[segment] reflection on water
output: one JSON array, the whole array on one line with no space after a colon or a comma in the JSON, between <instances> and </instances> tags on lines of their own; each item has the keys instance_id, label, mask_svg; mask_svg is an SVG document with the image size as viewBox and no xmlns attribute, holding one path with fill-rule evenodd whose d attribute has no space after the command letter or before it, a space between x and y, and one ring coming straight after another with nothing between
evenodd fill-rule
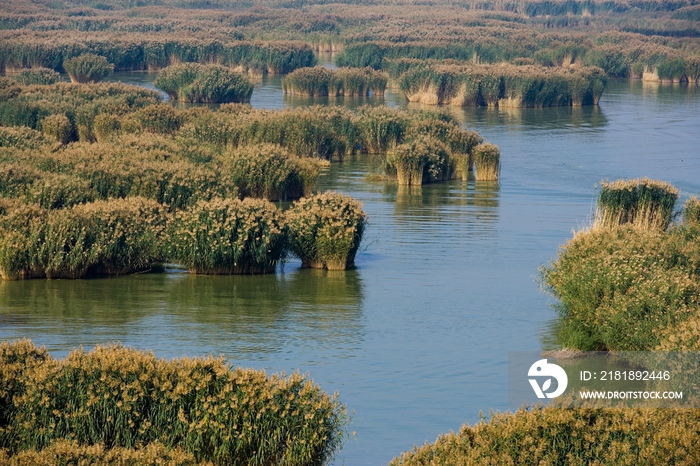
<instances>
[{"instance_id":1,"label":"reflection on water","mask_svg":"<svg viewBox=\"0 0 700 466\"><path fill-rule=\"evenodd\" d=\"M338 346L361 336L362 283L359 271L351 271L341 274L323 271L298 270L290 263L287 272L263 276L198 276L185 273L150 274L107 279L81 280L34 280L0 283L0 340L22 337L28 329L58 355L63 354L78 341L89 346L109 340L128 341L138 347L149 348L165 334L175 338L167 343L165 355L180 355L194 344L215 348L215 352L233 355L272 353L313 341L313 345ZM314 339L307 339L310 332Z\"/></svg>"}]
</instances>

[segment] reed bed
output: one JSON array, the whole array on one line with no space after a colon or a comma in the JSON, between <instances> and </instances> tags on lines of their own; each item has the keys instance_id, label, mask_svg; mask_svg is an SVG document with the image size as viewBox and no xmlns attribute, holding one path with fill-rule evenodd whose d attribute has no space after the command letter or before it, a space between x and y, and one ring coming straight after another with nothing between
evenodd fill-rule
<instances>
[{"instance_id":1,"label":"reed bed","mask_svg":"<svg viewBox=\"0 0 700 466\"><path fill-rule=\"evenodd\" d=\"M240 196L247 197L263 198L272 201L294 199L311 194L323 163L319 159L303 158L290 155L285 149L275 145L255 145L240 148L229 152L224 155L226 170L230 170L233 184L237 187Z\"/></svg>"},{"instance_id":2,"label":"reed bed","mask_svg":"<svg viewBox=\"0 0 700 466\"><path fill-rule=\"evenodd\" d=\"M157 93L145 89L114 83L102 83L78 86L60 82L49 86L22 86L7 84L15 82L9 79L0 79L0 95L5 88L5 98L0 98L0 124L4 126L26 126L33 129L42 130L42 122L47 116L56 115L67 117L71 125L71 141L81 140L90 142L95 140L94 127L94 120L100 113L107 113L119 118L143 107L159 103L160 99Z\"/></svg>"},{"instance_id":3,"label":"reed bed","mask_svg":"<svg viewBox=\"0 0 700 466\"><path fill-rule=\"evenodd\" d=\"M473 151L473 158L476 171L476 175L475 176L477 181L498 181L500 174L500 149L496 146L486 142L475 147Z\"/></svg>"},{"instance_id":4,"label":"reed bed","mask_svg":"<svg viewBox=\"0 0 700 466\"><path fill-rule=\"evenodd\" d=\"M141 455L170 456L185 464L243 464L252 465L285 464L297 466L326 464L340 448L348 418L336 396L329 396L310 380L298 374L269 376L263 371L230 367L220 358L157 359L153 354L116 345L95 347L91 352L75 349L63 361L56 360L27 340L0 343L0 374L3 390L0 394L5 420L0 430L0 447L7 450L1 454L12 458L31 455L30 450L52 449L65 458L69 445L79 445L76 455L89 448L121 455L139 458L133 449L141 450Z\"/></svg>"},{"instance_id":5,"label":"reed bed","mask_svg":"<svg viewBox=\"0 0 700 466\"><path fill-rule=\"evenodd\" d=\"M312 97L317 96L329 96L333 97L344 96L357 96L384 95L387 83L387 76L368 67L359 69L353 68L341 68L334 70L319 66L312 68L304 68L298 69L283 78L283 89L285 94L292 94Z\"/></svg>"},{"instance_id":6,"label":"reed bed","mask_svg":"<svg viewBox=\"0 0 700 466\"><path fill-rule=\"evenodd\" d=\"M287 229L281 214L276 207L267 201L248 198L241 201L237 199L213 199L209 201L201 201L188 210L177 212L169 226L166 241L170 260L185 266L191 273L204 274L261 274L274 272L277 263L285 257L287 242Z\"/></svg>"},{"instance_id":7,"label":"reed bed","mask_svg":"<svg viewBox=\"0 0 700 466\"><path fill-rule=\"evenodd\" d=\"M221 172L220 161L208 164L192 162L182 155L183 150L173 141L153 135L136 136L132 135L119 137L111 143L74 143L55 151L50 147L37 151L13 151L4 156L0 152L0 178L5 180L0 186L0 195L20 198L29 202L39 202L44 208L53 209L67 208L75 204L93 200L139 196L154 200L171 211L185 208L201 200L206 200L216 197L238 197L237 189L229 174Z\"/></svg>"},{"instance_id":8,"label":"reed bed","mask_svg":"<svg viewBox=\"0 0 700 466\"><path fill-rule=\"evenodd\" d=\"M241 74L233 71L226 67L219 65L201 65L194 62L170 66L161 70L153 84L165 91L173 99L191 103L211 103L248 102L253 91L253 84Z\"/></svg>"},{"instance_id":9,"label":"reed bed","mask_svg":"<svg viewBox=\"0 0 700 466\"><path fill-rule=\"evenodd\" d=\"M519 66L502 64L498 65L444 65L416 64L399 77L399 86L409 100L432 105L442 104L458 106L524 107L573 106L597 104L604 89L606 81L603 71L597 68L550 68L527 65Z\"/></svg>"},{"instance_id":10,"label":"reed bed","mask_svg":"<svg viewBox=\"0 0 700 466\"><path fill-rule=\"evenodd\" d=\"M367 217L362 208L362 204L348 196L332 192L328 192L296 201L286 214L289 231L289 251L302 260L302 267L323 268L330 270L345 270L353 266L355 257L361 243L367 223Z\"/></svg>"},{"instance_id":11,"label":"reed bed","mask_svg":"<svg viewBox=\"0 0 700 466\"><path fill-rule=\"evenodd\" d=\"M389 466L424 466L438 464L446 466L508 464L610 464L622 465L695 464L700 461L700 452L695 446L697 425L700 420L700 411L696 409L608 409L574 408L570 409L533 407L520 409L515 412L496 413L474 425L464 424L458 433L443 434L433 443L420 446L393 459Z\"/></svg>"},{"instance_id":12,"label":"reed bed","mask_svg":"<svg viewBox=\"0 0 700 466\"><path fill-rule=\"evenodd\" d=\"M66 144L71 141L73 130L70 119L64 114L54 114L47 116L41 120L41 130L46 136L55 141L62 144Z\"/></svg>"},{"instance_id":13,"label":"reed bed","mask_svg":"<svg viewBox=\"0 0 700 466\"><path fill-rule=\"evenodd\" d=\"M80 278L91 275L120 275L143 269L161 259L160 237L164 230L165 223L163 207L154 202L139 198L130 198L88 203L61 210L46 210L37 205L21 204L7 211L0 219L4 231L0 238L0 275L5 280L40 277L53 278Z\"/></svg>"},{"instance_id":14,"label":"reed bed","mask_svg":"<svg viewBox=\"0 0 700 466\"><path fill-rule=\"evenodd\" d=\"M602 182L598 200L598 206L596 214L596 225L602 227L613 227L618 225L631 224L641 228L665 230L671 222L674 208L678 195L678 190L668 183L646 178L641 179L619 180L612 182Z\"/></svg>"},{"instance_id":15,"label":"reed bed","mask_svg":"<svg viewBox=\"0 0 700 466\"><path fill-rule=\"evenodd\" d=\"M105 57L89 53L85 53L78 56L68 59L63 62L63 67L68 74L72 83L95 83L110 75L114 69L114 64L108 62Z\"/></svg>"},{"instance_id":16,"label":"reed bed","mask_svg":"<svg viewBox=\"0 0 700 466\"><path fill-rule=\"evenodd\" d=\"M50 140L46 139L42 133L25 126L15 127L8 127L0 126L0 148L9 148L13 150L34 149L38 149L50 145Z\"/></svg>"},{"instance_id":17,"label":"reed bed","mask_svg":"<svg viewBox=\"0 0 700 466\"><path fill-rule=\"evenodd\" d=\"M60 74L52 69L39 67L40 68L35 68L21 71L18 75L13 78L20 84L24 86L35 85L51 85L60 81Z\"/></svg>"}]
</instances>

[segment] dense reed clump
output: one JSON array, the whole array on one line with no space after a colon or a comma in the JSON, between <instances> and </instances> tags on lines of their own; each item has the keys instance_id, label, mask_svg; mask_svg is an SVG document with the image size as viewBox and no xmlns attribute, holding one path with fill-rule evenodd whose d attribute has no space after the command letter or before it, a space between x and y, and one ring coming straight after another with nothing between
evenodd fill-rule
<instances>
[{"instance_id":1,"label":"dense reed clump","mask_svg":"<svg viewBox=\"0 0 700 466\"><path fill-rule=\"evenodd\" d=\"M693 223L700 223L700 200L696 197L690 197L686 202L683 207L682 214L684 222L688 224Z\"/></svg>"},{"instance_id":2,"label":"dense reed clump","mask_svg":"<svg viewBox=\"0 0 700 466\"><path fill-rule=\"evenodd\" d=\"M496 181L499 179L500 171L500 149L495 145L488 143L477 145L473 150L473 158L476 171L476 175L475 176L477 181Z\"/></svg>"},{"instance_id":3,"label":"dense reed clump","mask_svg":"<svg viewBox=\"0 0 700 466\"><path fill-rule=\"evenodd\" d=\"M60 81L60 74L52 69L40 67L21 71L18 75L13 78L22 85L26 86L31 85L51 85Z\"/></svg>"},{"instance_id":4,"label":"dense reed clump","mask_svg":"<svg viewBox=\"0 0 700 466\"><path fill-rule=\"evenodd\" d=\"M68 74L73 83L95 83L110 75L114 69L114 65L108 62L105 57L89 53L85 53L78 56L68 59L63 62L63 67Z\"/></svg>"},{"instance_id":5,"label":"dense reed clump","mask_svg":"<svg viewBox=\"0 0 700 466\"><path fill-rule=\"evenodd\" d=\"M611 464L620 465L659 464L663 463L691 465L700 462L700 451L695 446L700 409L631 409L627 408L607 409L576 408L570 409L533 407L510 412L493 414L488 421L484 420L472 426L464 424L458 433L443 434L432 444L426 444L404 453L390 462L390 466L425 466L438 464L448 466L508 464Z\"/></svg>"},{"instance_id":6,"label":"dense reed clump","mask_svg":"<svg viewBox=\"0 0 700 466\"><path fill-rule=\"evenodd\" d=\"M224 165L226 170L230 170L232 182L238 189L239 195L243 197L251 197L264 198L270 201L299 198L304 195L311 194L316 182L322 162L318 159L302 158L290 155L285 149L275 145L252 145L233 150L224 154Z\"/></svg>"},{"instance_id":7,"label":"dense reed clump","mask_svg":"<svg viewBox=\"0 0 700 466\"><path fill-rule=\"evenodd\" d=\"M338 193L328 192L296 201L288 211L286 217L289 228L289 249L293 255L301 259L303 267L324 268L331 270L344 270L354 265L355 256L359 248L367 223L367 217L360 202Z\"/></svg>"},{"instance_id":8,"label":"dense reed clump","mask_svg":"<svg viewBox=\"0 0 700 466\"><path fill-rule=\"evenodd\" d=\"M26 455L28 450L59 449L62 441L78 445L78 451L94 446L99 451L116 449L116 454L137 456L138 452L128 453L124 449L138 449L146 456L148 448L156 450L151 456L171 455L186 464L196 464L185 458L193 456L197 463L266 465L271 464L307 465L326 464L340 447L347 419L344 408L335 396L329 396L310 380L296 373L288 377L275 375L268 376L262 371L229 367L222 358L185 358L168 361L156 358L153 354L116 345L95 347L92 351L74 350L60 362L25 340L0 344L0 401L4 403L4 422L0 427L0 448L5 448L4 457Z\"/></svg>"},{"instance_id":9,"label":"dense reed clump","mask_svg":"<svg viewBox=\"0 0 700 466\"><path fill-rule=\"evenodd\" d=\"M2 233L0 237L0 276L6 280L37 277L58 278L80 278L90 275L123 274L146 268L151 264L161 259L160 237L164 231L165 221L163 208L157 203L139 198L128 198L79 204L67 209L47 210L32 204L10 203L0 218Z\"/></svg>"},{"instance_id":10,"label":"dense reed clump","mask_svg":"<svg viewBox=\"0 0 700 466\"><path fill-rule=\"evenodd\" d=\"M221 65L202 65L195 63L185 63L177 65L172 65L160 71L154 85L165 91L172 99L193 103L211 103L248 102L253 91L253 85L248 78Z\"/></svg>"},{"instance_id":11,"label":"dense reed clump","mask_svg":"<svg viewBox=\"0 0 700 466\"><path fill-rule=\"evenodd\" d=\"M675 203L678 198L678 190L668 183L646 178L641 179L619 180L612 182L602 182L599 196L596 217L596 224L605 227L610 227L618 225L629 224L645 228L665 230L671 221Z\"/></svg>"},{"instance_id":12,"label":"dense reed clump","mask_svg":"<svg viewBox=\"0 0 700 466\"><path fill-rule=\"evenodd\" d=\"M167 239L169 259L184 266L193 273L204 274L258 274L274 272L277 264L285 256L287 243L287 229L277 208L267 201L248 198L242 201L235 199L213 199L209 201L201 201L187 210L177 212L169 225Z\"/></svg>"},{"instance_id":13,"label":"dense reed clump","mask_svg":"<svg viewBox=\"0 0 700 466\"><path fill-rule=\"evenodd\" d=\"M398 146L387 153L386 160L389 169L395 170L399 185L411 185L418 186L427 183L450 180L455 170L455 165L448 148L438 139L431 137L419 137Z\"/></svg>"},{"instance_id":14,"label":"dense reed clump","mask_svg":"<svg viewBox=\"0 0 700 466\"><path fill-rule=\"evenodd\" d=\"M524 107L570 106L593 105L597 104L604 89L606 81L604 73L599 68L551 68L526 65L521 66L502 64L497 65L451 64L446 65L418 63L410 67L399 79L399 86L409 100L433 105L446 104L457 106Z\"/></svg>"},{"instance_id":15,"label":"dense reed clump","mask_svg":"<svg viewBox=\"0 0 700 466\"><path fill-rule=\"evenodd\" d=\"M41 124L41 129L44 134L50 138L62 144L66 144L71 141L73 131L70 119L64 114L52 114L54 115L49 115L42 119Z\"/></svg>"},{"instance_id":16,"label":"dense reed clump","mask_svg":"<svg viewBox=\"0 0 700 466\"><path fill-rule=\"evenodd\" d=\"M334 70L318 66L313 68L304 68L298 69L283 78L283 87L284 93L306 96L356 96L383 95L386 89L387 79L386 75L371 68L341 68Z\"/></svg>"}]
</instances>

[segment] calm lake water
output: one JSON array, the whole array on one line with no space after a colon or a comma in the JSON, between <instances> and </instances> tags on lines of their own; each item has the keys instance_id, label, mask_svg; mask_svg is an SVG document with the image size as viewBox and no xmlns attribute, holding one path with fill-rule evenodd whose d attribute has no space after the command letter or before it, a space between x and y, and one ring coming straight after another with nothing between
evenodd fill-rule
<instances>
[{"instance_id":1,"label":"calm lake water","mask_svg":"<svg viewBox=\"0 0 700 466\"><path fill-rule=\"evenodd\" d=\"M335 464L380 465L416 444L433 441L439 434L479 420L479 411L507 410L507 351L538 350L551 346L552 298L539 290L537 268L551 260L573 231L589 223L600 180L645 176L669 181L681 190L682 199L700 193L700 91L697 87L646 85L640 82L614 81L609 84L598 107L507 110L475 108L452 110L462 122L502 149L502 180L498 183L456 181L411 189L363 180L372 165L368 157L349 158L333 165L321 178L319 189L339 190L361 200L371 222L355 270L337 273L302 269L291 259L275 275L222 277L167 273L104 279L0 282L0 340L28 337L63 358L72 347L117 341L167 357L224 354L233 365L288 372L306 372L328 392L337 391L353 416L350 430L357 433L347 441ZM364 99L292 99L282 96L279 77L257 82L251 104L256 107L277 108L314 103L357 105L365 103L405 106L403 97L395 93ZM148 72L114 76L122 81L150 83L154 76Z\"/></svg>"}]
</instances>

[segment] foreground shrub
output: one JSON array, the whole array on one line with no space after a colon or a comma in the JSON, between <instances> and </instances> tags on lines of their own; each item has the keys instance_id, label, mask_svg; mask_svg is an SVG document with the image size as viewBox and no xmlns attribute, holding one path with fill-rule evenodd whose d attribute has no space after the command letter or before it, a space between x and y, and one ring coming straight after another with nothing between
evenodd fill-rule
<instances>
[{"instance_id":1,"label":"foreground shrub","mask_svg":"<svg viewBox=\"0 0 700 466\"><path fill-rule=\"evenodd\" d=\"M194 63L185 63L178 65L172 65L160 71L154 85L166 92L174 99L192 103L210 103L243 102L249 101L254 88L251 82L241 74L232 71L228 68L220 65L202 65Z\"/></svg>"},{"instance_id":2,"label":"foreground shrub","mask_svg":"<svg viewBox=\"0 0 700 466\"><path fill-rule=\"evenodd\" d=\"M692 465L700 463L700 451L697 447L697 426L700 421L700 409L586 409L532 408L510 413L494 413L490 419L471 426L466 424L456 433L442 434L434 443L415 448L392 460L389 466L419 466L440 465L449 466L506 464L517 465L590 465L594 464L619 465L658 465L663 464Z\"/></svg>"},{"instance_id":3,"label":"foreground shrub","mask_svg":"<svg viewBox=\"0 0 700 466\"><path fill-rule=\"evenodd\" d=\"M436 138L428 137L422 137L400 145L389 151L386 157L388 168L395 170L399 185L413 185L418 186L423 184L451 179L455 167L448 149L445 145Z\"/></svg>"},{"instance_id":4,"label":"foreground shrub","mask_svg":"<svg viewBox=\"0 0 700 466\"><path fill-rule=\"evenodd\" d=\"M296 202L287 213L287 220L289 227L289 250L297 257L301 259L303 267L324 268L331 270L344 270L354 265L354 260L362 239L367 222L367 218L359 202L339 193L328 192L308 198L303 198Z\"/></svg>"},{"instance_id":5,"label":"foreground shrub","mask_svg":"<svg viewBox=\"0 0 700 466\"><path fill-rule=\"evenodd\" d=\"M188 268L191 272L201 274L257 274L274 272L278 261L283 258L286 250L287 230L276 207L267 201L249 198L242 201L235 199L214 199L210 201L201 201L186 211L178 211L172 220L166 240L168 245L170 259Z\"/></svg>"},{"instance_id":6,"label":"foreground shrub","mask_svg":"<svg viewBox=\"0 0 700 466\"><path fill-rule=\"evenodd\" d=\"M264 198L270 201L298 198L306 194L310 194L315 184L322 162L317 159L304 159L291 155L281 147L273 145L255 145L241 148L230 152L225 155L226 169L231 171L232 182L237 186L239 193L242 197L251 197Z\"/></svg>"},{"instance_id":7,"label":"foreground shrub","mask_svg":"<svg viewBox=\"0 0 700 466\"><path fill-rule=\"evenodd\" d=\"M499 179L500 171L500 149L496 146L489 143L481 144L474 148L473 153L473 158L476 171L476 180L481 181L496 181Z\"/></svg>"},{"instance_id":8,"label":"foreground shrub","mask_svg":"<svg viewBox=\"0 0 700 466\"><path fill-rule=\"evenodd\" d=\"M185 452L197 460L223 464L265 465L270 464L311 465L325 464L340 447L347 418L344 409L335 396L330 397L311 381L298 374L282 377L248 369L233 369L220 358L185 358L168 361L156 358L154 354L114 345L96 347L93 351L73 350L65 360L41 359L20 372L4 369L7 364L16 366L17 357L0 359L0 376L14 378L0 382L0 388L12 381L16 393L7 412L8 423L0 427L0 447L8 450L10 455L27 455L26 450L54 449L58 455L69 455L64 442L69 440L80 446L76 455L93 445L98 446L95 457L117 447L116 454L125 458L139 453L120 450L138 448L145 456L149 449L156 450L151 455L185 459ZM7 354L31 355L31 344L24 342L1 343L0 356ZM13 350L19 344L21 351Z\"/></svg>"},{"instance_id":9,"label":"foreground shrub","mask_svg":"<svg viewBox=\"0 0 700 466\"><path fill-rule=\"evenodd\" d=\"M27 70L24 70L13 78L19 83L26 86L31 85L50 85L60 81L60 74L52 69L39 67Z\"/></svg>"},{"instance_id":10,"label":"foreground shrub","mask_svg":"<svg viewBox=\"0 0 700 466\"><path fill-rule=\"evenodd\" d=\"M645 228L666 230L671 220L676 200L678 199L678 190L668 183L646 178L641 179L619 180L610 183L602 182L598 201L596 217L596 224L606 227L627 224L631 224Z\"/></svg>"},{"instance_id":11,"label":"foreground shrub","mask_svg":"<svg viewBox=\"0 0 700 466\"><path fill-rule=\"evenodd\" d=\"M63 67L68 74L72 82L77 83L95 83L110 75L114 69L114 65L108 62L107 58L90 53L87 53L68 59L63 62Z\"/></svg>"},{"instance_id":12,"label":"foreground shrub","mask_svg":"<svg viewBox=\"0 0 700 466\"><path fill-rule=\"evenodd\" d=\"M5 450L0 450L0 463L9 466L53 466L76 465L86 466L97 464L101 466L159 466L165 464L169 466L213 466L213 462L205 461L197 461L193 453L188 453L179 448L169 449L157 441L140 448L125 448L121 447L105 448L102 444L85 446L69 440L57 440L39 451L31 450L23 450L12 456Z\"/></svg>"},{"instance_id":13,"label":"foreground shrub","mask_svg":"<svg viewBox=\"0 0 700 466\"><path fill-rule=\"evenodd\" d=\"M556 260L542 271L544 284L561 303L558 308L561 318L556 336L563 347L587 350L618 350L645 351L657 349L697 351L700 347L700 304L697 298L700 294L700 227L697 223L673 227L668 232L626 225L614 227L598 227L576 234L560 251Z\"/></svg>"},{"instance_id":14,"label":"foreground shrub","mask_svg":"<svg viewBox=\"0 0 700 466\"><path fill-rule=\"evenodd\" d=\"M6 280L37 277L58 278L79 278L94 274L124 274L143 269L161 258L160 237L164 229L163 208L155 202L139 198L127 198L83 204L66 209L48 211L37 206L18 204L0 216L2 231L0 235L0 276Z\"/></svg>"}]
</instances>

